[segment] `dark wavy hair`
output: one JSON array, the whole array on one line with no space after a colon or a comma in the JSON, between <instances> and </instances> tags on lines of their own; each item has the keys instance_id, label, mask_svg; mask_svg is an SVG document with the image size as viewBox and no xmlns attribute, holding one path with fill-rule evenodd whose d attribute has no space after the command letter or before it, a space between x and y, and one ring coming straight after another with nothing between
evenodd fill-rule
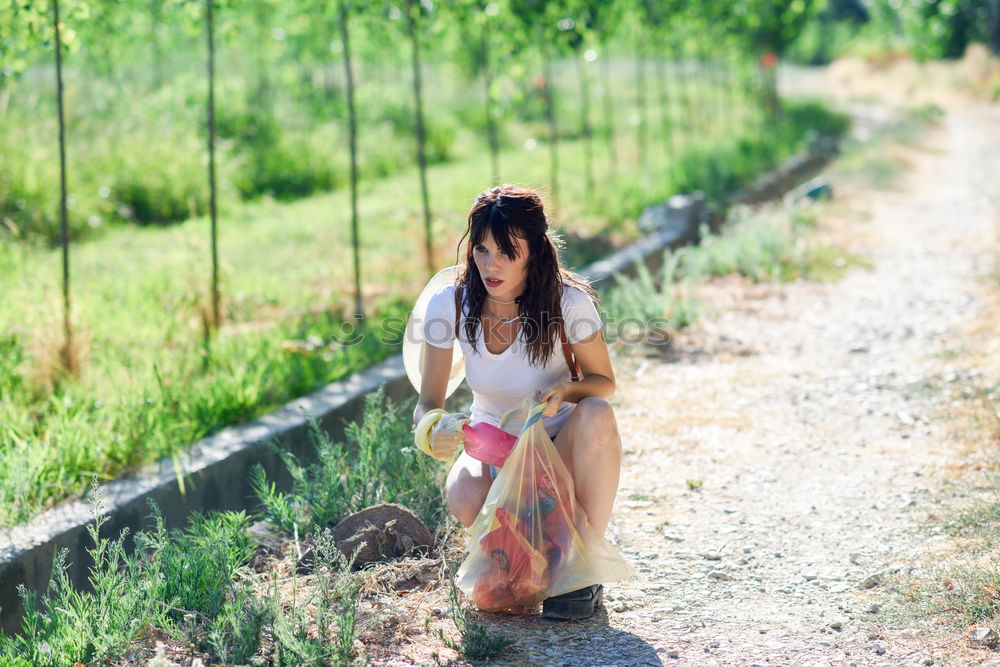
<instances>
[{"instance_id":1,"label":"dark wavy hair","mask_svg":"<svg viewBox=\"0 0 1000 667\"><path fill-rule=\"evenodd\" d=\"M518 302L519 314L523 316L520 336L526 345L529 364L545 365L559 341L562 318L561 301L565 285L572 285L580 289L597 304L597 295L587 282L576 274L560 267L559 252L562 243L550 230L541 199L536 192L511 185L504 185L485 190L477 198L468 216L468 226L459 243L458 253L466 239L466 264L456 281L463 287L463 299L468 312L464 328L465 337L474 350L479 353L476 344L484 306L488 295L474 259L474 248L483 242L488 232L502 251L510 257L519 257L519 248L513 237L525 239L529 252L526 286Z\"/></svg>"}]
</instances>

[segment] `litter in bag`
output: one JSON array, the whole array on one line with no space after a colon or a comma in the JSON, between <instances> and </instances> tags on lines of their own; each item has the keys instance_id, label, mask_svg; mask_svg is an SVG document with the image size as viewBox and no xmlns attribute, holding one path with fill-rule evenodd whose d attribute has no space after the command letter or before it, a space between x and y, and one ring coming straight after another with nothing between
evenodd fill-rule
<instances>
[{"instance_id":1,"label":"litter in bag","mask_svg":"<svg viewBox=\"0 0 1000 667\"><path fill-rule=\"evenodd\" d=\"M467 423L462 426L465 435L464 446L465 452L479 461L498 467L503 466L514 447L517 437L495 426L484 422L474 424Z\"/></svg>"},{"instance_id":2,"label":"litter in bag","mask_svg":"<svg viewBox=\"0 0 1000 667\"><path fill-rule=\"evenodd\" d=\"M573 479L544 428L541 417L546 405L531 395L504 417L500 424L524 423L515 444L489 491L484 505L473 526L467 556L457 575L457 585L477 606L486 611L508 611L518 613L528 611L544 599L594 584L623 579L634 572L612 545L590 527L586 514L576 500Z\"/></svg>"}]
</instances>

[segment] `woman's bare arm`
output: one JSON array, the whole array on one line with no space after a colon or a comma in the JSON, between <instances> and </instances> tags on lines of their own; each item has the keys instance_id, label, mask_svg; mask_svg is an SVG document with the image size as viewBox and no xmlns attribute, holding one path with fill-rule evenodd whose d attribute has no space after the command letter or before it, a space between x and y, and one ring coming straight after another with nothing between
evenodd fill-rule
<instances>
[{"instance_id":1,"label":"woman's bare arm","mask_svg":"<svg viewBox=\"0 0 1000 667\"><path fill-rule=\"evenodd\" d=\"M556 382L540 399L549 403L542 415L551 416L557 412L560 403L564 401L576 403L587 397L610 398L614 393L616 387L614 373L602 331L598 330L586 339L570 345L580 367L583 378L579 382Z\"/></svg>"},{"instance_id":2,"label":"woman's bare arm","mask_svg":"<svg viewBox=\"0 0 1000 667\"><path fill-rule=\"evenodd\" d=\"M418 423L425 413L431 410L444 407L445 395L453 359L453 348L443 349L423 342L420 395L413 416L413 422Z\"/></svg>"}]
</instances>

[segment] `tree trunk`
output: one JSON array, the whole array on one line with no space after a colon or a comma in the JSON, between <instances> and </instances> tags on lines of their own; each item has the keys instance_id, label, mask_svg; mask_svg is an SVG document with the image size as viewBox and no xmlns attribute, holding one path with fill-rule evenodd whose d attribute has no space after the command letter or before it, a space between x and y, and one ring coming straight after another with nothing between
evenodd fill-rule
<instances>
[{"instance_id":1,"label":"tree trunk","mask_svg":"<svg viewBox=\"0 0 1000 667\"><path fill-rule=\"evenodd\" d=\"M546 104L546 112L549 128L550 176L550 190L553 201L558 204L558 171L559 167L558 154L558 145L559 139L555 103L555 93L553 85L551 66L551 59L547 50L543 53L544 93Z\"/></svg>"},{"instance_id":2,"label":"tree trunk","mask_svg":"<svg viewBox=\"0 0 1000 667\"><path fill-rule=\"evenodd\" d=\"M586 63L581 54L577 53L574 58L577 68L580 92L581 136L583 143L585 185L587 196L591 196L595 191L595 181L593 169L593 162L590 119L590 86Z\"/></svg>"},{"instance_id":3,"label":"tree trunk","mask_svg":"<svg viewBox=\"0 0 1000 667\"><path fill-rule=\"evenodd\" d=\"M610 59L607 44L602 44L602 70L604 81L603 92L605 124L607 147L609 154L612 177L617 176L618 156L615 133L614 110L614 99L611 85L612 81Z\"/></svg>"},{"instance_id":4,"label":"tree trunk","mask_svg":"<svg viewBox=\"0 0 1000 667\"><path fill-rule=\"evenodd\" d=\"M646 85L645 76L645 58L643 37L641 34L636 41L635 73L638 115L639 117L636 129L638 162L640 166L645 166L646 162L647 128L646 118L647 114L647 100L645 92Z\"/></svg>"},{"instance_id":5,"label":"tree trunk","mask_svg":"<svg viewBox=\"0 0 1000 667\"><path fill-rule=\"evenodd\" d=\"M431 221L431 215L427 177L426 142L422 102L421 77L421 69L419 55L419 44L415 13L419 8L413 0L408 0L406 9L408 34L411 42L411 56L417 148L417 158L421 189L424 217L426 262L429 275L433 275L435 266L433 248Z\"/></svg>"},{"instance_id":6,"label":"tree trunk","mask_svg":"<svg viewBox=\"0 0 1000 667\"><path fill-rule=\"evenodd\" d=\"M353 254L355 298L355 318L364 318L361 283L360 251L358 213L358 192L357 129L354 90L348 20L348 0L341 0L339 8L339 27L343 50L343 58L345 73L348 116L348 126L350 161L351 215L351 231Z\"/></svg>"},{"instance_id":7,"label":"tree trunk","mask_svg":"<svg viewBox=\"0 0 1000 667\"><path fill-rule=\"evenodd\" d=\"M680 57L681 73L681 86L683 105L684 121L684 126L689 138L694 134L697 117L696 107L693 88L693 77L691 73L691 66L688 59L686 40L682 40L679 47L678 52Z\"/></svg>"},{"instance_id":8,"label":"tree trunk","mask_svg":"<svg viewBox=\"0 0 1000 667\"><path fill-rule=\"evenodd\" d=\"M681 105L682 100L681 96L683 92L678 50L674 46L672 42L667 40L664 51L668 65L666 75L666 86L669 91L667 111L665 115L670 125L670 136L675 155L679 155L683 145L682 128L681 123L684 111Z\"/></svg>"},{"instance_id":9,"label":"tree trunk","mask_svg":"<svg viewBox=\"0 0 1000 667\"><path fill-rule=\"evenodd\" d=\"M271 9L269 3L264 0L255 0L252 4L256 30L255 49L256 62L255 66L256 74L255 98L257 107L265 117L270 117L273 113L270 78L269 73L271 36L269 32L271 21Z\"/></svg>"},{"instance_id":10,"label":"tree trunk","mask_svg":"<svg viewBox=\"0 0 1000 667\"><path fill-rule=\"evenodd\" d=\"M668 160L675 149L671 121L669 116L670 102L669 90L666 81L666 72L665 53L661 49L655 60L656 65L654 77L661 117L661 124L663 136L662 141Z\"/></svg>"},{"instance_id":11,"label":"tree trunk","mask_svg":"<svg viewBox=\"0 0 1000 667\"><path fill-rule=\"evenodd\" d=\"M211 226L211 247L212 279L211 286L212 316L211 329L218 329L221 325L219 277L218 266L217 227L216 158L215 154L216 132L215 105L215 58L213 0L206 0L206 31L208 56L207 61L208 88L207 119L208 126L209 182L210 197L209 203Z\"/></svg>"},{"instance_id":12,"label":"tree trunk","mask_svg":"<svg viewBox=\"0 0 1000 667\"><path fill-rule=\"evenodd\" d=\"M992 51L996 54L1000 54L1000 0L993 0L991 4L988 32L988 42Z\"/></svg>"},{"instance_id":13,"label":"tree trunk","mask_svg":"<svg viewBox=\"0 0 1000 667\"><path fill-rule=\"evenodd\" d=\"M162 87L164 82L163 59L163 52L161 40L158 28L159 28L162 18L162 4L161 0L150 0L151 39L153 54L153 89L157 90Z\"/></svg>"},{"instance_id":14,"label":"tree trunk","mask_svg":"<svg viewBox=\"0 0 1000 667\"><path fill-rule=\"evenodd\" d=\"M498 131L493 113L493 99L491 91L493 80L489 57L489 32L488 27L484 25L480 37L480 53L483 71L484 99L484 105L488 144L490 152L491 180L494 185L499 185L500 177L499 154L499 140Z\"/></svg>"},{"instance_id":15,"label":"tree trunk","mask_svg":"<svg viewBox=\"0 0 1000 667\"><path fill-rule=\"evenodd\" d=\"M60 233L62 256L63 279L62 283L63 299L63 325L64 341L59 356L64 370L73 373L78 370L74 352L71 312L68 215L67 204L66 147L65 119L62 71L62 51L59 0L52 0L55 49L57 108L59 132L60 179Z\"/></svg>"}]
</instances>

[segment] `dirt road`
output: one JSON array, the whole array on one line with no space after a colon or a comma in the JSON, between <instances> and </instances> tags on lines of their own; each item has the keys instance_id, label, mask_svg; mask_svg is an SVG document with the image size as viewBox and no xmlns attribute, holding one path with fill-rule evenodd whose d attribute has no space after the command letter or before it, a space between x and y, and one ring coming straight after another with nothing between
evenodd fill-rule
<instances>
[{"instance_id":1,"label":"dirt road","mask_svg":"<svg viewBox=\"0 0 1000 667\"><path fill-rule=\"evenodd\" d=\"M615 399L625 448L623 479L610 532L640 572L631 580L607 586L606 612L587 622L559 626L530 617L496 624L519 637L519 645L498 664L607 665L666 664L719 665L867 665L1000 663L994 652L969 649L952 631L894 622L877 606L886 603L887 585L862 588L888 569L910 567L933 547L921 526L934 506L947 467L964 455L946 423L934 416L967 372L950 368L947 359L962 343L962 328L986 307L981 276L993 270L994 223L1000 210L1000 110L981 107L948 115L936 130L899 155L908 170L889 192L833 180L841 203L817 231L871 260L873 269L855 268L836 284L754 285L734 278L712 283L702 293L717 309L679 339L671 355L630 353L618 359L619 391Z\"/></svg>"}]
</instances>

